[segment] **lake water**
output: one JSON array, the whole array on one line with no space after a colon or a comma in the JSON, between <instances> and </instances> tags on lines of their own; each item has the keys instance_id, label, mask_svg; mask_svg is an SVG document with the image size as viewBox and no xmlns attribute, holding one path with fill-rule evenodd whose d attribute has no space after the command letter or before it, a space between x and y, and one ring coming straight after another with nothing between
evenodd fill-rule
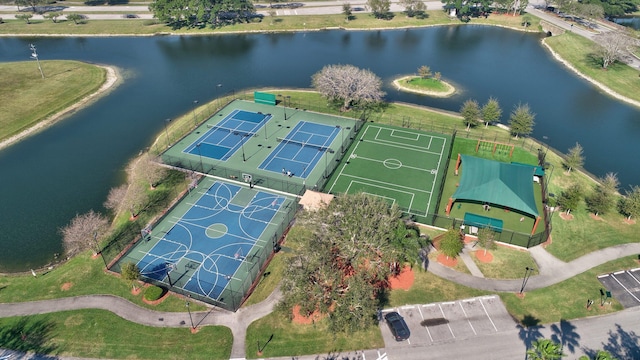
<instances>
[{"instance_id":1,"label":"lake water","mask_svg":"<svg viewBox=\"0 0 640 360\"><path fill-rule=\"evenodd\" d=\"M203 103L228 91L259 87L310 87L311 76L327 64L350 64L371 70L384 80L387 100L409 102L457 111L465 100L472 98L483 104L492 96L498 99L503 109L503 123L507 122L509 113L519 102L527 103L537 116L533 136L541 140L545 135L552 146L564 153L577 142L584 146L587 170L599 176L615 171L623 185L638 184L640 177L635 144L640 135L640 111L606 96L558 64L540 44L540 35L480 26L453 26L423 29L380 31L330 31L299 33L179 37L67 38L0 38L0 61L25 61L29 59L29 43L35 43L41 60L71 59L117 66L125 77L124 83L107 96L48 129L0 152L0 271L19 271L44 265L62 250L58 229L68 223L73 216L91 209L100 210L109 189L123 181L123 168L129 159L150 145L153 136L163 129L164 120L191 111L194 99ZM421 65L428 65L457 87L460 93L450 98L436 99L398 92L389 83L397 76L415 73Z\"/></svg>"}]
</instances>

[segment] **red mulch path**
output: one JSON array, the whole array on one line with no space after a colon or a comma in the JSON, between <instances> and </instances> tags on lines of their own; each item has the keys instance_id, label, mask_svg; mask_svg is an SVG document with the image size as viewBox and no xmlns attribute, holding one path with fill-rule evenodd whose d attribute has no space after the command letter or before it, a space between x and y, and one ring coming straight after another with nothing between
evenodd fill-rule
<instances>
[{"instance_id":1,"label":"red mulch path","mask_svg":"<svg viewBox=\"0 0 640 360\"><path fill-rule=\"evenodd\" d=\"M446 255L442 254L438 254L437 259L437 261L443 265L450 267L456 266L458 261L457 258L447 257Z\"/></svg>"},{"instance_id":2,"label":"red mulch path","mask_svg":"<svg viewBox=\"0 0 640 360\"><path fill-rule=\"evenodd\" d=\"M292 310L293 314L293 322L297 324L302 324L307 325L319 320L321 316L320 315L317 311L313 313L309 316L307 317L300 314L300 306L296 304Z\"/></svg>"},{"instance_id":3,"label":"red mulch path","mask_svg":"<svg viewBox=\"0 0 640 360\"><path fill-rule=\"evenodd\" d=\"M140 294L142 290L142 288L140 287L133 288L132 286L131 293L132 295L136 296Z\"/></svg>"},{"instance_id":4,"label":"red mulch path","mask_svg":"<svg viewBox=\"0 0 640 360\"><path fill-rule=\"evenodd\" d=\"M405 266L398 275L390 278L389 281L389 285L392 290L400 289L405 290L409 290L413 284L415 279L415 274L410 266Z\"/></svg>"},{"instance_id":5,"label":"red mulch path","mask_svg":"<svg viewBox=\"0 0 640 360\"><path fill-rule=\"evenodd\" d=\"M150 301L146 299L143 296L143 301L147 304L155 306L163 302L170 294L168 291L162 297L154 301Z\"/></svg>"},{"instance_id":6,"label":"red mulch path","mask_svg":"<svg viewBox=\"0 0 640 360\"><path fill-rule=\"evenodd\" d=\"M485 254L485 250L478 250L474 252L474 253L476 257L480 262L487 263L491 263L493 260L493 256L491 252L487 250Z\"/></svg>"},{"instance_id":7,"label":"red mulch path","mask_svg":"<svg viewBox=\"0 0 640 360\"><path fill-rule=\"evenodd\" d=\"M572 214L567 214L563 212L561 212L559 216L564 220L573 220L573 218L574 218Z\"/></svg>"}]
</instances>

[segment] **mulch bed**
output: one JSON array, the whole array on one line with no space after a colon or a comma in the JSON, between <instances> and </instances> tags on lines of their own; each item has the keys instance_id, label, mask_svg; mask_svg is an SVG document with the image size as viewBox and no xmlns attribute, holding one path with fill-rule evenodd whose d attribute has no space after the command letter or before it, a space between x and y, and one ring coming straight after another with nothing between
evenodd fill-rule
<instances>
[{"instance_id":1,"label":"mulch bed","mask_svg":"<svg viewBox=\"0 0 640 360\"><path fill-rule=\"evenodd\" d=\"M588 215L592 218L591 219L600 221L603 219L597 215L591 213Z\"/></svg>"},{"instance_id":2,"label":"mulch bed","mask_svg":"<svg viewBox=\"0 0 640 360\"><path fill-rule=\"evenodd\" d=\"M447 257L446 255L442 254L438 254L437 259L437 261L443 265L450 267L453 267L457 265L458 261L458 259L457 258Z\"/></svg>"},{"instance_id":3,"label":"mulch bed","mask_svg":"<svg viewBox=\"0 0 640 360\"><path fill-rule=\"evenodd\" d=\"M573 220L573 218L574 218L572 214L567 214L563 212L562 211L559 215L561 219L566 220Z\"/></svg>"},{"instance_id":4,"label":"mulch bed","mask_svg":"<svg viewBox=\"0 0 640 360\"><path fill-rule=\"evenodd\" d=\"M474 252L474 254L479 261L483 263L491 263L493 260L493 256L491 252L489 251L482 250L478 250Z\"/></svg>"},{"instance_id":5,"label":"mulch bed","mask_svg":"<svg viewBox=\"0 0 640 360\"><path fill-rule=\"evenodd\" d=\"M389 281L389 285L392 290L400 289L405 290L409 290L413 284L415 279L415 275L413 269L409 266L405 266L398 275L390 278Z\"/></svg>"},{"instance_id":6,"label":"mulch bed","mask_svg":"<svg viewBox=\"0 0 640 360\"><path fill-rule=\"evenodd\" d=\"M624 224L625 223L629 225L632 225L636 223L636 220L634 219L629 219L625 218L624 220Z\"/></svg>"},{"instance_id":7,"label":"mulch bed","mask_svg":"<svg viewBox=\"0 0 640 360\"><path fill-rule=\"evenodd\" d=\"M63 291L68 291L73 285L73 283L69 282L64 282L66 283L62 284L61 289Z\"/></svg>"}]
</instances>

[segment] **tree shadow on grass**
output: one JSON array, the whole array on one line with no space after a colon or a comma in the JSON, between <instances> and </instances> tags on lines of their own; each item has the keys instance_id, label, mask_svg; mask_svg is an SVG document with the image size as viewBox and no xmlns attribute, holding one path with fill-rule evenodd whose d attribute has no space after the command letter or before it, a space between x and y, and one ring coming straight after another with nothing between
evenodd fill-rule
<instances>
[{"instance_id":1,"label":"tree shadow on grass","mask_svg":"<svg viewBox=\"0 0 640 360\"><path fill-rule=\"evenodd\" d=\"M540 320L531 315L525 315L516 327L518 328L519 332L519 337L523 342L526 348L527 349L531 349L532 343L538 339L543 337L541 330L545 327L540 324Z\"/></svg>"},{"instance_id":2,"label":"tree shadow on grass","mask_svg":"<svg viewBox=\"0 0 640 360\"><path fill-rule=\"evenodd\" d=\"M616 324L616 329L608 332L609 337L607 343L603 345L603 349L611 354L614 358L621 359L640 359L640 336L633 331L626 331L618 324ZM593 359L598 350L586 348L582 350Z\"/></svg>"},{"instance_id":3,"label":"tree shadow on grass","mask_svg":"<svg viewBox=\"0 0 640 360\"><path fill-rule=\"evenodd\" d=\"M551 329L553 333L550 340L562 345L562 349L568 349L571 353L575 353L575 349L579 347L579 343L580 335L575 331L577 327L570 322L563 319L561 319L559 325L555 324L551 325Z\"/></svg>"},{"instance_id":4,"label":"tree shadow on grass","mask_svg":"<svg viewBox=\"0 0 640 360\"><path fill-rule=\"evenodd\" d=\"M58 358L55 356L50 357L42 355L56 354L60 350L57 345L52 342L53 334L56 325L53 322L46 319L39 320L32 317L21 317L16 321L10 322L10 320L0 323L0 348L4 348L21 352L32 352L41 355L38 359L51 359Z\"/></svg>"}]
</instances>

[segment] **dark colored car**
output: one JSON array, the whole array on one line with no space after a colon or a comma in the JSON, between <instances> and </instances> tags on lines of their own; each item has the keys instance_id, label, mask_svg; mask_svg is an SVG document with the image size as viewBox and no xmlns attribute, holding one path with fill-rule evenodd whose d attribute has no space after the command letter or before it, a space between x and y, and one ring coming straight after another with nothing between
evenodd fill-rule
<instances>
[{"instance_id":1,"label":"dark colored car","mask_svg":"<svg viewBox=\"0 0 640 360\"><path fill-rule=\"evenodd\" d=\"M384 317L396 341L402 341L407 340L410 336L410 331L402 316L396 312L389 312Z\"/></svg>"}]
</instances>

